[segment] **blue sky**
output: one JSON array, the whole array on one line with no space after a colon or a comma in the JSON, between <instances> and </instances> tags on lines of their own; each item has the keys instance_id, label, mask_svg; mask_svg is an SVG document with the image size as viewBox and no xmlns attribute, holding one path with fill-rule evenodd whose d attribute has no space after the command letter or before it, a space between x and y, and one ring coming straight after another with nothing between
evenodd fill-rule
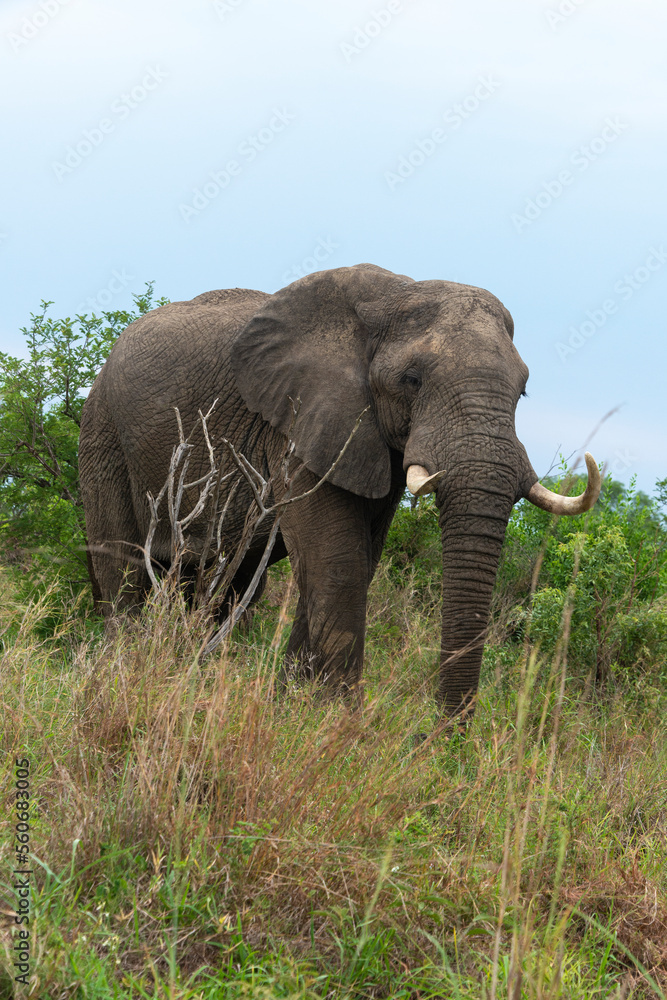
<instances>
[{"instance_id":1,"label":"blue sky","mask_svg":"<svg viewBox=\"0 0 667 1000\"><path fill-rule=\"evenodd\" d=\"M0 92L6 153L2 158L0 343L3 350L21 353L20 329L43 298L54 300L54 315L127 306L147 280L155 280L157 293L175 300L234 285L274 291L306 271L369 261L418 279L441 278L487 287L507 305L516 320L515 343L530 369L529 397L519 403L516 428L541 476L557 454L576 452L610 410L620 407L598 430L589 447L620 478L650 491L657 477L667 477L665 291L667 287L667 79L664 61L667 9L659 0L455 0L337 0L336 4L302 0L66 0L3 0L0 9Z\"/></svg>"}]
</instances>

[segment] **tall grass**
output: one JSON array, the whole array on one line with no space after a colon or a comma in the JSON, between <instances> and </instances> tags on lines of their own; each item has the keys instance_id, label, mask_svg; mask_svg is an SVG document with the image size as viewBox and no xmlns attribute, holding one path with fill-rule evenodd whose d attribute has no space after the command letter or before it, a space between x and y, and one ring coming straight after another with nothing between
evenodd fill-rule
<instances>
[{"instance_id":1,"label":"tall grass","mask_svg":"<svg viewBox=\"0 0 667 1000\"><path fill-rule=\"evenodd\" d=\"M56 632L39 627L52 612L49 593L22 607L6 581L0 612L4 643L0 698L4 872L12 872L13 761L17 754L32 760L34 886L31 996L55 998L374 997L520 998L663 997L667 982L666 821L667 755L661 695L641 702L622 692L600 698L571 677L567 656L567 613L560 646L547 658L520 645L488 647L475 724L464 738L442 731L433 700L438 630L435 601L422 591L417 605L409 573L399 587L384 567L374 583L369 614L365 708L356 714L310 685L277 692L275 680L293 597L287 576L277 569L249 633L234 637L218 655L199 664L202 630L183 607L152 606L136 623L121 623L113 636L85 636L77 603L61 614ZM4 995L10 996L13 895L6 875L3 906Z\"/></svg>"}]
</instances>

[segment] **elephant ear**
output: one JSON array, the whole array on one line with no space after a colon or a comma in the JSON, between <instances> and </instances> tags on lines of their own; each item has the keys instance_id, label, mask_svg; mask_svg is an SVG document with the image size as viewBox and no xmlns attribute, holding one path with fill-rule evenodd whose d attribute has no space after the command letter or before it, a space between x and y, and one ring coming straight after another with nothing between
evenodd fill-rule
<instances>
[{"instance_id":1,"label":"elephant ear","mask_svg":"<svg viewBox=\"0 0 667 1000\"><path fill-rule=\"evenodd\" d=\"M381 298L412 280L369 264L311 274L274 294L239 333L232 346L232 367L237 384L247 407L294 441L296 454L318 477L326 474L337 459L362 412L361 423L329 478L330 482L363 497L378 498L388 494L391 483L390 451L377 423L368 382L372 335L356 311L361 303Z\"/></svg>"}]
</instances>

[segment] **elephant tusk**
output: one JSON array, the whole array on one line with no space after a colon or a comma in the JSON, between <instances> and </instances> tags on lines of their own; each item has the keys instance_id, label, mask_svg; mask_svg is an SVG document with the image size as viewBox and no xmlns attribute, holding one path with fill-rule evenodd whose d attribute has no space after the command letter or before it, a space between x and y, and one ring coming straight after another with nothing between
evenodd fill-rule
<instances>
[{"instance_id":1,"label":"elephant tusk","mask_svg":"<svg viewBox=\"0 0 667 1000\"><path fill-rule=\"evenodd\" d=\"M585 452L585 459L588 472L588 483L584 493L576 497L567 497L554 493L537 482L533 485L527 495L527 499L537 507L554 514L565 515L575 515L586 511L593 507L599 496L601 487L601 478L597 464L590 452Z\"/></svg>"},{"instance_id":2,"label":"elephant tusk","mask_svg":"<svg viewBox=\"0 0 667 1000\"><path fill-rule=\"evenodd\" d=\"M439 471L432 475L423 467L416 465L412 465L408 468L407 475L407 487L414 496L418 497L434 491L437 485L445 474L445 470Z\"/></svg>"}]
</instances>

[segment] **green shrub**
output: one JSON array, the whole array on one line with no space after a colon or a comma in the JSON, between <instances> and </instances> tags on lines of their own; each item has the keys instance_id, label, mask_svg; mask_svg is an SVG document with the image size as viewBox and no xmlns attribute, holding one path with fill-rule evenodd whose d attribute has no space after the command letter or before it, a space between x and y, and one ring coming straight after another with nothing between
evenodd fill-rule
<instances>
[{"instance_id":1,"label":"green shrub","mask_svg":"<svg viewBox=\"0 0 667 1000\"><path fill-rule=\"evenodd\" d=\"M545 587L535 593L532 605L532 611L528 616L530 637L533 642L539 645L544 652L552 652L555 648L558 638L561 633L563 612L566 594L557 588Z\"/></svg>"},{"instance_id":2,"label":"green shrub","mask_svg":"<svg viewBox=\"0 0 667 1000\"><path fill-rule=\"evenodd\" d=\"M438 510L433 495L418 499L414 507L405 500L398 509L389 531L382 558L389 564L389 578L398 586L404 586L408 575L418 593L422 596L429 587L439 587L442 568L442 561Z\"/></svg>"},{"instance_id":3,"label":"green shrub","mask_svg":"<svg viewBox=\"0 0 667 1000\"><path fill-rule=\"evenodd\" d=\"M0 352L0 547L4 561L15 569L24 587L33 587L38 580L58 578L80 587L87 579L83 514L78 493L78 440L81 411L88 391L120 332L135 319L166 300L153 301L153 286L149 282L144 293L134 296L135 309L56 319L47 316L51 302L42 302L40 312L31 316L31 326L21 329L26 339L27 355L24 359Z\"/></svg>"},{"instance_id":4,"label":"green shrub","mask_svg":"<svg viewBox=\"0 0 667 1000\"><path fill-rule=\"evenodd\" d=\"M654 605L641 605L629 613L619 614L616 625L617 639L616 666L626 676L632 676L654 665L660 666L663 677L667 672L667 607L663 601Z\"/></svg>"},{"instance_id":5,"label":"green shrub","mask_svg":"<svg viewBox=\"0 0 667 1000\"><path fill-rule=\"evenodd\" d=\"M655 499L607 479L599 503L589 515L561 519L541 532L534 530L538 519L529 509L519 508L513 517L504 554L504 584L517 581L516 539L532 550L533 561L544 553L539 582L528 616L530 638L546 652L552 652L562 630L562 616L568 590L571 586L572 608L569 650L571 665L589 670L594 666L598 680L608 679L612 673L632 672L641 662L642 669L661 667L667 645L667 622L664 607L655 601L665 592L667 581L667 535L662 507L664 486L659 482ZM522 597L509 618L520 619L528 610L530 594L515 590L515 597Z\"/></svg>"}]
</instances>

